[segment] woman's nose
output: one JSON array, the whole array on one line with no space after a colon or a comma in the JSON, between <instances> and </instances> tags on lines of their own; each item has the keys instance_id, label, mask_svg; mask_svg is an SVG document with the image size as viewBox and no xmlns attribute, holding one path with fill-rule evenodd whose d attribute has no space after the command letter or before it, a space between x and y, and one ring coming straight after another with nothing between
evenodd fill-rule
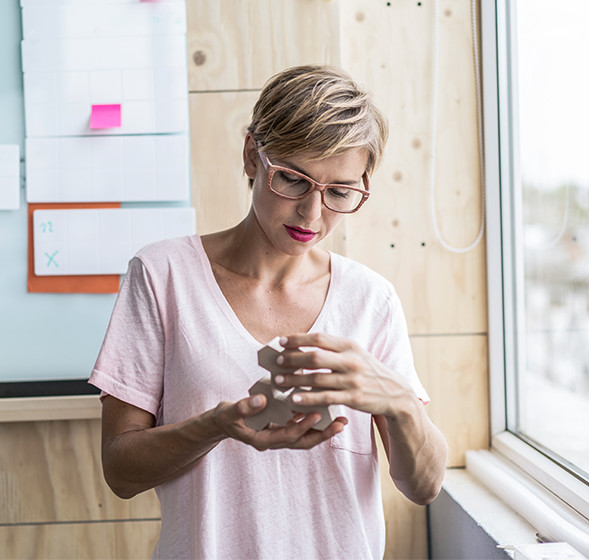
<instances>
[{"instance_id":1,"label":"woman's nose","mask_svg":"<svg viewBox=\"0 0 589 560\"><path fill-rule=\"evenodd\" d=\"M298 213L310 223L316 220L321 216L323 203L320 190L316 190L304 198L298 201Z\"/></svg>"}]
</instances>

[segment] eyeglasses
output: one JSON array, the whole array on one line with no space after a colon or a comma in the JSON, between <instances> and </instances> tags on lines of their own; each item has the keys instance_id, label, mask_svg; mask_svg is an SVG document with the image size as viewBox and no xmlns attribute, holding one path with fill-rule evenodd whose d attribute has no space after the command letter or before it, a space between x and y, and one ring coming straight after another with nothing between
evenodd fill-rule
<instances>
[{"instance_id":1,"label":"eyeglasses","mask_svg":"<svg viewBox=\"0 0 589 560\"><path fill-rule=\"evenodd\" d=\"M366 172L362 177L364 189L340 184L322 184L299 172L285 167L273 165L259 146L258 151L263 165L268 173L268 188L276 194L286 199L297 200L303 199L316 190L320 191L323 204L330 210L340 213L355 213L369 197L369 182Z\"/></svg>"}]
</instances>

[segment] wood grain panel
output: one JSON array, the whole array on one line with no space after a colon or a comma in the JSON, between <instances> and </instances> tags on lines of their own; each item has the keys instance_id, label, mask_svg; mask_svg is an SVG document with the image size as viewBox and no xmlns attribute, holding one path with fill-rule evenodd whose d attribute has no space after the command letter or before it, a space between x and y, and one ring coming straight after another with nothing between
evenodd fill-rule
<instances>
[{"instance_id":1,"label":"wood grain panel","mask_svg":"<svg viewBox=\"0 0 589 560\"><path fill-rule=\"evenodd\" d=\"M5 526L0 528L0 541L2 545L2 558L9 558L13 560L29 560L33 559L54 560L134 560L151 558L159 536L160 522L156 520L148 521L141 521L28 525Z\"/></svg>"},{"instance_id":2,"label":"wood grain panel","mask_svg":"<svg viewBox=\"0 0 589 560\"><path fill-rule=\"evenodd\" d=\"M247 177L243 170L243 143L251 117L251 110L257 98L257 92L217 92L190 94L192 190L192 202L196 212L197 231L201 234L222 230L235 225L245 217L249 209L251 198Z\"/></svg>"},{"instance_id":3,"label":"wood grain panel","mask_svg":"<svg viewBox=\"0 0 589 560\"><path fill-rule=\"evenodd\" d=\"M6 451L0 455L0 494L2 501L0 512L0 523L40 523L79 520L92 520L142 518L160 518L159 502L153 490L129 500L122 500L116 497L107 486L102 475L100 452L100 420L73 420L71 421L31 422L0 424L0 441Z\"/></svg>"},{"instance_id":4,"label":"wood grain panel","mask_svg":"<svg viewBox=\"0 0 589 560\"><path fill-rule=\"evenodd\" d=\"M324 0L255 0L216 0L210 1L187 2L188 29L187 42L189 89L195 91L259 89L270 76L287 67L307 63L339 63L339 2L331 2Z\"/></svg>"},{"instance_id":5,"label":"wood grain panel","mask_svg":"<svg viewBox=\"0 0 589 560\"><path fill-rule=\"evenodd\" d=\"M102 406L98 395L81 395L77 396L39 397L9 398L0 398L0 422L10 422L83 419L97 419L101 417Z\"/></svg>"},{"instance_id":6,"label":"wood grain panel","mask_svg":"<svg viewBox=\"0 0 589 560\"><path fill-rule=\"evenodd\" d=\"M432 401L427 406L428 415L445 436L449 446L449 467L461 467L465 465L465 451L471 449L487 449L489 442L488 396L487 349L487 337L483 335L412 337L411 342L415 358L415 364L421 380Z\"/></svg>"},{"instance_id":7,"label":"wood grain panel","mask_svg":"<svg viewBox=\"0 0 589 560\"><path fill-rule=\"evenodd\" d=\"M433 43L434 15L433 4L405 0L368 6L360 0L342 2L342 34L349 39L342 43L342 65L371 92L389 119L391 134L383 164L373 178L373 197L358 215L349 220L346 247L348 255L364 262L393 281L404 304L411 334L485 332L486 324L484 238L475 249L465 254L456 254L445 249L437 237L433 227L431 199L442 237L453 246L466 247L475 239L479 230L481 214L481 192L476 115L476 97L470 24L470 1L441 2L439 22L439 71L436 116L433 110ZM430 198L431 149L436 151L434 199ZM432 120L435 115L437 126L436 142L432 144Z\"/></svg>"}]
</instances>

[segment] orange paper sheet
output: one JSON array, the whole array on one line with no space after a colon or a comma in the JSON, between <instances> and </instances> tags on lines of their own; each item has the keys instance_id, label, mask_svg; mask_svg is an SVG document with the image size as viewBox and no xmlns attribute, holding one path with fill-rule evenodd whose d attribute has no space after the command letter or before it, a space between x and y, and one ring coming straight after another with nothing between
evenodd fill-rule
<instances>
[{"instance_id":1,"label":"orange paper sheet","mask_svg":"<svg viewBox=\"0 0 589 560\"><path fill-rule=\"evenodd\" d=\"M38 276L34 274L33 229L33 214L34 210L49 209L112 208L121 208L121 203L46 203L42 204L28 204L28 269L27 286L28 292L37 293L118 293L120 282L120 275L48 276Z\"/></svg>"}]
</instances>

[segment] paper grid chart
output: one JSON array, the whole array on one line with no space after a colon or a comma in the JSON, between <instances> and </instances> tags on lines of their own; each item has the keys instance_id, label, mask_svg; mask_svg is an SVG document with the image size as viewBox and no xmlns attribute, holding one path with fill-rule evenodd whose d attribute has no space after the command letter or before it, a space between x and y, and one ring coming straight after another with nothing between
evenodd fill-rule
<instances>
[{"instance_id":1,"label":"paper grid chart","mask_svg":"<svg viewBox=\"0 0 589 560\"><path fill-rule=\"evenodd\" d=\"M188 135L136 135L138 136L28 138L26 142L27 158L27 202L88 202L179 201L186 200L189 195Z\"/></svg>"},{"instance_id":2,"label":"paper grid chart","mask_svg":"<svg viewBox=\"0 0 589 560\"><path fill-rule=\"evenodd\" d=\"M106 38L81 38L62 40L25 40L22 46L26 125L27 136L81 135L100 134L140 134L186 132L188 128L188 93L185 37L181 35L169 36L110 37ZM92 105L121 104L121 125L105 129L90 129Z\"/></svg>"},{"instance_id":3,"label":"paper grid chart","mask_svg":"<svg viewBox=\"0 0 589 560\"><path fill-rule=\"evenodd\" d=\"M21 7L32 6L42 6L47 4L51 1L51 5L57 6L62 5L70 5L74 4L78 6L88 6L95 5L97 2L104 5L110 5L117 4L115 5L128 4L147 3L174 3L179 1L177 0L21 0Z\"/></svg>"},{"instance_id":4,"label":"paper grid chart","mask_svg":"<svg viewBox=\"0 0 589 560\"><path fill-rule=\"evenodd\" d=\"M0 210L17 210L20 206L20 168L19 145L0 145Z\"/></svg>"},{"instance_id":5,"label":"paper grid chart","mask_svg":"<svg viewBox=\"0 0 589 560\"><path fill-rule=\"evenodd\" d=\"M119 36L123 37L159 35L183 35L186 30L186 12L184 3L177 0L173 2L141 2L137 0L127 3L120 2L117 4L94 0L90 1L72 0L58 2L45 0L41 2L23 2L22 16L23 36L25 40L82 37L80 38Z\"/></svg>"},{"instance_id":6,"label":"paper grid chart","mask_svg":"<svg viewBox=\"0 0 589 560\"><path fill-rule=\"evenodd\" d=\"M189 200L188 91L186 60L186 9L184 0L21 0L23 29L22 56L25 105L27 189L27 202L32 203L180 202ZM49 276L123 274L131 257L141 246L161 238L194 233L194 209L164 207L159 209L37 210L33 212L35 275Z\"/></svg>"},{"instance_id":7,"label":"paper grid chart","mask_svg":"<svg viewBox=\"0 0 589 560\"><path fill-rule=\"evenodd\" d=\"M142 246L161 239L193 234L195 230L195 214L192 208L157 209L37 210L33 216L34 238L34 266L36 275L69 275L124 274L130 259Z\"/></svg>"}]
</instances>

